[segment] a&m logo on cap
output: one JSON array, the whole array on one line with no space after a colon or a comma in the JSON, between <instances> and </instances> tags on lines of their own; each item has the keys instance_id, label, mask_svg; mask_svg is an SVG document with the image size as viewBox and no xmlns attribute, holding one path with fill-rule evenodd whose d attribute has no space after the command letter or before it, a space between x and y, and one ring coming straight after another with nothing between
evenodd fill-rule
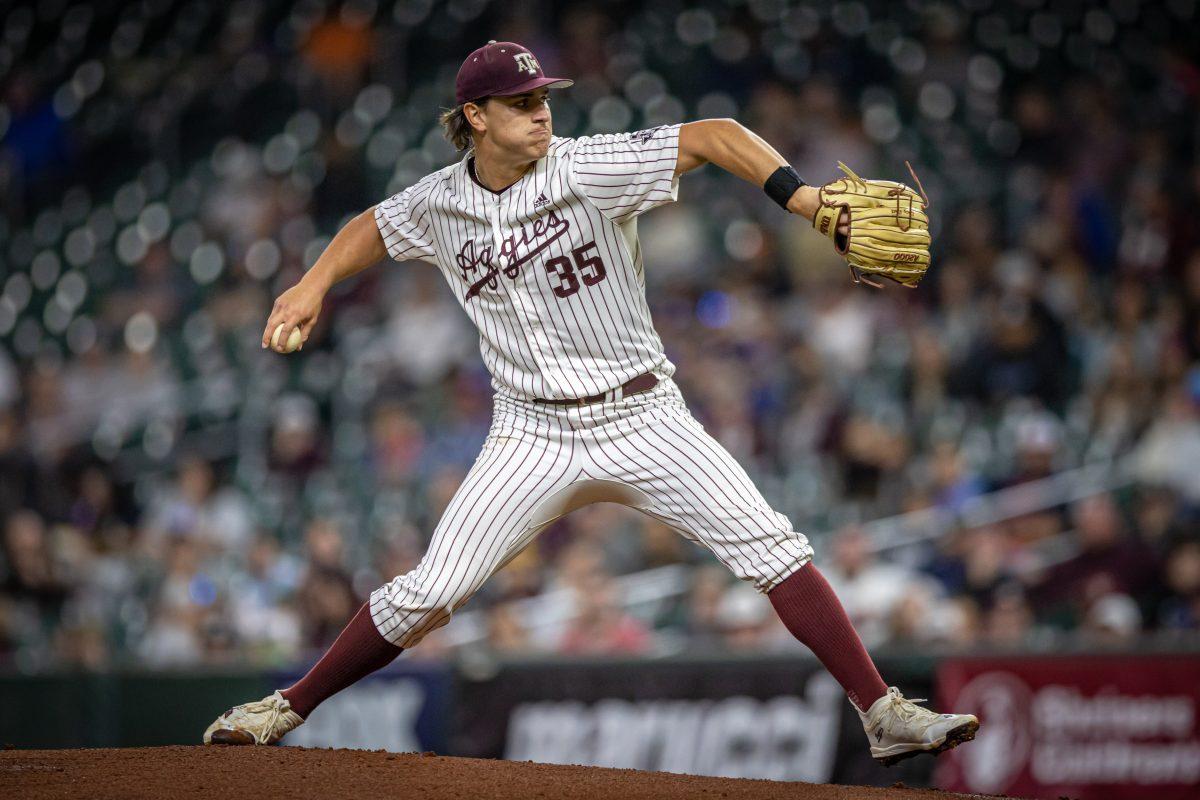
<instances>
[{"instance_id":1,"label":"a&m logo on cap","mask_svg":"<svg viewBox=\"0 0 1200 800\"><path fill-rule=\"evenodd\" d=\"M524 71L532 75L536 76L540 69L540 65L531 53L526 52L514 54L513 58L518 64L518 71Z\"/></svg>"}]
</instances>

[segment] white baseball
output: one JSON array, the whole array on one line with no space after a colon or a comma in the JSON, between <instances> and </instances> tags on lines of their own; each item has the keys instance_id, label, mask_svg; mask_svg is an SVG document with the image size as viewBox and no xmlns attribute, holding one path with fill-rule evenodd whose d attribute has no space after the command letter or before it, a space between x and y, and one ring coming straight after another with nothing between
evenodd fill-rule
<instances>
[{"instance_id":1,"label":"white baseball","mask_svg":"<svg viewBox=\"0 0 1200 800\"><path fill-rule=\"evenodd\" d=\"M302 345L302 339L300 329L294 327L282 352L289 353L296 351ZM285 325L282 323L278 325L273 334L271 343L273 348L278 348L281 335Z\"/></svg>"}]
</instances>

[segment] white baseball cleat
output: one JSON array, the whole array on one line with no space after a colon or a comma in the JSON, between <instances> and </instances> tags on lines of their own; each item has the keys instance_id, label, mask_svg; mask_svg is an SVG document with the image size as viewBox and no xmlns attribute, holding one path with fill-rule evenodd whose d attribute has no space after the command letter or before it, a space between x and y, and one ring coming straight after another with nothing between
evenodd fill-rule
<instances>
[{"instance_id":1,"label":"white baseball cleat","mask_svg":"<svg viewBox=\"0 0 1200 800\"><path fill-rule=\"evenodd\" d=\"M891 687L885 695L874 702L868 710L859 714L870 742L871 755L886 767L904 759L924 753L937 754L973 739L979 727L978 719L972 714L939 714L916 705L916 701L905 699L897 687Z\"/></svg>"},{"instance_id":2,"label":"white baseball cleat","mask_svg":"<svg viewBox=\"0 0 1200 800\"><path fill-rule=\"evenodd\" d=\"M205 732L203 738L204 744L258 745L270 745L280 740L283 736L303 723L304 719L290 708L289 701L277 691L260 701L243 704L230 709L216 719Z\"/></svg>"}]
</instances>

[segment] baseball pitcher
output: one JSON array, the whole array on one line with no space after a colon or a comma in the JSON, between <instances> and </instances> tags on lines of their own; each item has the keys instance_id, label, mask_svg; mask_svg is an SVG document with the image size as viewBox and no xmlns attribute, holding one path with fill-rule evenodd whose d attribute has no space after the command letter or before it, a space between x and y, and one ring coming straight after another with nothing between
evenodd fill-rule
<instances>
[{"instance_id":1,"label":"baseball pitcher","mask_svg":"<svg viewBox=\"0 0 1200 800\"><path fill-rule=\"evenodd\" d=\"M619 502L661 520L712 553L767 597L788 629L817 655L846 691L862 719L874 757L887 765L916 754L942 752L974 737L979 721L972 715L935 714L884 683L828 583L813 564L809 541L767 503L739 464L694 420L685 405L647 306L637 217L678 197L680 176L709 162L759 186L786 211L807 219L846 257L855 281L883 277L914 287L930 264L925 195L897 182L863 180L843 166L845 177L819 188L808 186L770 145L732 119L713 119L634 132L571 138L554 137L549 94L573 81L545 76L535 56L519 44L493 41L468 55L456 77L456 105L441 116L447 135L465 156L356 217L341 230L301 281L278 298L263 332L262 345L286 353L307 341L329 287L388 256L398 261L417 259L436 265L479 332L481 352L495 389L493 422L482 451L444 513L417 568L376 589L323 658L295 685L225 712L204 732L205 743L272 744L301 723L321 701L388 663L447 621L486 581L554 520L589 502Z\"/></svg>"}]
</instances>

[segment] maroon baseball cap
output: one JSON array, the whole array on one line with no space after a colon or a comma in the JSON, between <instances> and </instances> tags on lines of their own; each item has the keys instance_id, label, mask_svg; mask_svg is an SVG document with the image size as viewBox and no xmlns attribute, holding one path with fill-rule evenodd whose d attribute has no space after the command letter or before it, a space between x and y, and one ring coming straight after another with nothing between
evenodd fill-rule
<instances>
[{"instance_id":1,"label":"maroon baseball cap","mask_svg":"<svg viewBox=\"0 0 1200 800\"><path fill-rule=\"evenodd\" d=\"M457 75L456 84L456 103L460 104L490 96L508 96L522 94L541 87L566 88L574 84L572 80L560 78L546 77L538 61L528 49L517 43L491 40L488 44L472 52L463 63Z\"/></svg>"}]
</instances>

